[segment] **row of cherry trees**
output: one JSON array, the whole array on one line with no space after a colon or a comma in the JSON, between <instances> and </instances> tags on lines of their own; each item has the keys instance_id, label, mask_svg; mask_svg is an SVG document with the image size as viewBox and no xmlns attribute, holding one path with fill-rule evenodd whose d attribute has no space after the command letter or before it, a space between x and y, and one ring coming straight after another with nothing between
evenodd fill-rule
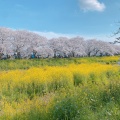
<instances>
[{"instance_id":1,"label":"row of cherry trees","mask_svg":"<svg viewBox=\"0 0 120 120\"><path fill-rule=\"evenodd\" d=\"M36 58L34 57L41 58L45 58L50 57L48 58L57 57L72 57L91 56L102 56L111 55L120 54L120 47L116 45L111 44L107 42L100 41L94 40L84 40L84 38L78 37L73 38L69 39L65 37L54 38L49 40L45 37L44 37L32 32L23 30L14 30L7 28L0 28L0 59L13 58Z\"/></svg>"}]
</instances>

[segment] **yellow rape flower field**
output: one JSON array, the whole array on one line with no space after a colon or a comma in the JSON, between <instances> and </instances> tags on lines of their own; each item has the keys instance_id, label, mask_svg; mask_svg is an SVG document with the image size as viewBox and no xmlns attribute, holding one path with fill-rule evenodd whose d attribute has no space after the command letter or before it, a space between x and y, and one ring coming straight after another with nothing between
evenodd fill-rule
<instances>
[{"instance_id":1,"label":"yellow rape flower field","mask_svg":"<svg viewBox=\"0 0 120 120\"><path fill-rule=\"evenodd\" d=\"M98 57L84 58L62 59L54 59L24 60L18 60L14 61L10 60L4 61L0 61L0 116L0 120L119 120L120 118L120 66L117 64L119 60L119 56L114 56L112 57Z\"/></svg>"}]
</instances>

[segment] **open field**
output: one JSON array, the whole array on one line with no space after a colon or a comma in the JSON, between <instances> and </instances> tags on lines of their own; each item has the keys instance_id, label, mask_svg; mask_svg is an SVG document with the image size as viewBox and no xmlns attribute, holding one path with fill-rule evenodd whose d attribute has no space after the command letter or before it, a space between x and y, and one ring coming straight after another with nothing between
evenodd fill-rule
<instances>
[{"instance_id":1,"label":"open field","mask_svg":"<svg viewBox=\"0 0 120 120\"><path fill-rule=\"evenodd\" d=\"M120 120L120 67L117 63L120 56L115 56L111 57L96 57L74 58L47 59L15 60L4 60L0 61L0 120Z\"/></svg>"}]
</instances>

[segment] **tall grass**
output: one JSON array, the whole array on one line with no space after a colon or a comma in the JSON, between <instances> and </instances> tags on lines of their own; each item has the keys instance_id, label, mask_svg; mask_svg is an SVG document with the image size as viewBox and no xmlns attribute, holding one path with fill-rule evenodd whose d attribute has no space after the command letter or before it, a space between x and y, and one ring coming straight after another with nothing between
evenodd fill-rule
<instances>
[{"instance_id":1,"label":"tall grass","mask_svg":"<svg viewBox=\"0 0 120 120\"><path fill-rule=\"evenodd\" d=\"M49 59L51 58L47 59L33 59L29 60L29 59L8 60L0 60L0 71L4 70L8 70L23 69L28 69L32 67L36 67L51 66L65 66L70 64L74 64L89 63L96 63L111 64L116 64L118 61L120 57L119 56L115 56L109 57L110 56L106 57L91 57L75 58L53 58Z\"/></svg>"},{"instance_id":2,"label":"tall grass","mask_svg":"<svg viewBox=\"0 0 120 120\"><path fill-rule=\"evenodd\" d=\"M99 58L104 61L97 61L100 59L96 57L90 58L73 59L75 58L67 59L56 59L56 63L54 59L36 60L26 60L6 61L2 61L0 64L2 65L0 73L0 120L92 120L119 120L120 116L120 67L112 62L110 64L106 64L106 61L112 61L116 60L117 62L118 56L115 57L107 57ZM7 63L5 70L3 70L5 63Z\"/></svg>"}]
</instances>

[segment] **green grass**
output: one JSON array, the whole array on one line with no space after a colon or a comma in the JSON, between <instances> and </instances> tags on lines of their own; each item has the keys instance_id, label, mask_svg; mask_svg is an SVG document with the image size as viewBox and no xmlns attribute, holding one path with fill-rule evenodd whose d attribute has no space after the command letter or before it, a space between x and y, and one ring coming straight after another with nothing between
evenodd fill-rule
<instances>
[{"instance_id":1,"label":"green grass","mask_svg":"<svg viewBox=\"0 0 120 120\"><path fill-rule=\"evenodd\" d=\"M114 59L110 59L108 58L112 58L108 56L109 57L105 57L108 59L104 59L104 57L91 57L75 58L51 58L47 59L49 58L45 59L22 59L18 60L20 59L16 60L17 59L13 60L0 60L0 70L8 70L23 69L28 69L32 67L36 67L49 66L65 66L70 64L74 64L89 63L95 63L110 64L116 64L118 62L119 58L119 56L115 56L117 57Z\"/></svg>"}]
</instances>

